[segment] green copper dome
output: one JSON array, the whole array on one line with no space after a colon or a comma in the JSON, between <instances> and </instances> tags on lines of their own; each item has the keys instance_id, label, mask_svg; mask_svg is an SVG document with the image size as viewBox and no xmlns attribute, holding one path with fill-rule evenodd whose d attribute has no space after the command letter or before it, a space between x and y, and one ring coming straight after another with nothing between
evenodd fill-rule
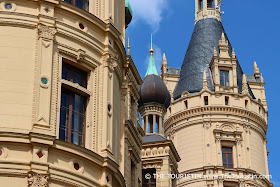
<instances>
[{"instance_id":1,"label":"green copper dome","mask_svg":"<svg viewBox=\"0 0 280 187\"><path fill-rule=\"evenodd\" d=\"M125 22L126 26L125 24L126 27L126 29L132 20L133 15L133 11L131 6L129 2L129 0L125 0Z\"/></svg>"},{"instance_id":2,"label":"green copper dome","mask_svg":"<svg viewBox=\"0 0 280 187\"><path fill-rule=\"evenodd\" d=\"M128 8L131 14L132 17L133 15L133 11L131 6L129 0L125 0L125 7Z\"/></svg>"}]
</instances>

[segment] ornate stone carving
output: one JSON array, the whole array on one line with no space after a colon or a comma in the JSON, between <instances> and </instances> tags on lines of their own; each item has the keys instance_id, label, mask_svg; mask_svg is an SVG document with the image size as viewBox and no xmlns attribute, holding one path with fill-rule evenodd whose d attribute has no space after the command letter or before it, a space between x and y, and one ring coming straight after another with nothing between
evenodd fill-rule
<instances>
[{"instance_id":1,"label":"ornate stone carving","mask_svg":"<svg viewBox=\"0 0 280 187\"><path fill-rule=\"evenodd\" d=\"M44 40L53 40L54 38L54 36L56 33L57 32L55 28L52 28L42 24L40 24L39 23L38 28L39 37L43 39Z\"/></svg>"},{"instance_id":2,"label":"ornate stone carving","mask_svg":"<svg viewBox=\"0 0 280 187\"><path fill-rule=\"evenodd\" d=\"M116 67L117 67L117 64L115 60L113 59L112 58L110 54L106 54L104 57L104 67L108 67L111 72L113 72Z\"/></svg>"},{"instance_id":3,"label":"ornate stone carving","mask_svg":"<svg viewBox=\"0 0 280 187\"><path fill-rule=\"evenodd\" d=\"M32 173L28 174L28 186L31 187L48 187L48 182L49 176L45 175L40 175L35 173Z\"/></svg>"},{"instance_id":4,"label":"ornate stone carving","mask_svg":"<svg viewBox=\"0 0 280 187\"><path fill-rule=\"evenodd\" d=\"M77 51L77 59L78 61L84 59L86 54L86 52L84 50L80 49L78 50Z\"/></svg>"}]
</instances>

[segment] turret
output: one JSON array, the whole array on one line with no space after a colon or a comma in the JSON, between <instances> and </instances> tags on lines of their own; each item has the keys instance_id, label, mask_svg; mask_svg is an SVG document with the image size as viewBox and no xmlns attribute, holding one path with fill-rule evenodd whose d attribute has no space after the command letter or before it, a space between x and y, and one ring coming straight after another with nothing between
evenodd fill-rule
<instances>
[{"instance_id":1,"label":"turret","mask_svg":"<svg viewBox=\"0 0 280 187\"><path fill-rule=\"evenodd\" d=\"M221 8L220 10L221 1L219 0L195 0L195 23L196 23L201 19L211 18L215 18L220 21L221 21Z\"/></svg>"},{"instance_id":2,"label":"turret","mask_svg":"<svg viewBox=\"0 0 280 187\"><path fill-rule=\"evenodd\" d=\"M162 80L158 75L156 68L153 53L154 55L154 51L152 45L152 39L151 41L150 58L148 68L144 79L143 80L143 84L141 85L139 94L141 99L138 101L139 105L139 111L141 115L142 119L142 126L147 134L159 134L164 135L163 122L163 117L165 113L167 108L169 107L171 98L166 86Z\"/></svg>"}]
</instances>

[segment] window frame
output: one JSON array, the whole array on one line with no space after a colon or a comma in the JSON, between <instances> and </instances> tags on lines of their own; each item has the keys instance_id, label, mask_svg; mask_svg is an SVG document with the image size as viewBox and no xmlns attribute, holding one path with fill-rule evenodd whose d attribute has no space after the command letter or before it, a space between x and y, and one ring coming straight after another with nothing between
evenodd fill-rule
<instances>
[{"instance_id":1,"label":"window frame","mask_svg":"<svg viewBox=\"0 0 280 187\"><path fill-rule=\"evenodd\" d=\"M220 86L226 87L230 87L230 71L228 70L220 69L220 73L219 71L220 75ZM226 76L224 76L226 75L221 72L227 72L228 73L226 78ZM225 84L222 84L222 78L224 79L223 82ZM227 78L227 80L225 79ZM223 77L222 76L223 74ZM229 84L226 84L227 83Z\"/></svg>"},{"instance_id":2,"label":"window frame","mask_svg":"<svg viewBox=\"0 0 280 187\"><path fill-rule=\"evenodd\" d=\"M81 127L81 131L77 133L81 133L80 142L79 146L85 147L86 130L87 114L87 110L89 102L90 96L88 93L84 92L80 89L72 86L67 83L67 84L62 82L61 84L60 101L60 110L59 114L60 118L62 108L69 110L68 113L68 121L64 122L67 123L64 127L61 127L61 118L59 119L58 126L58 139L67 142L77 145L73 142L72 137L72 132L75 132L72 129L73 124L72 123L72 115L75 111L73 109L74 99L75 95L82 97L84 101L82 105L83 107L83 113L79 113L82 117L83 123ZM89 73L87 70L86 72L84 67L79 68L81 67L72 66L73 62L66 59L62 58L61 71L61 80L67 81L71 83L77 84L82 88L87 90L87 87L89 79ZM69 108L62 106L62 95L63 93L68 94L70 97ZM80 73L83 75L83 85L74 82L74 76L73 72ZM70 80L64 79L63 76L63 68L65 67L73 71ZM65 128L65 135L64 139L60 137L60 130L61 128Z\"/></svg>"},{"instance_id":3,"label":"window frame","mask_svg":"<svg viewBox=\"0 0 280 187\"><path fill-rule=\"evenodd\" d=\"M222 154L222 158L223 166L226 168L232 168L234 167L233 158L233 147L224 147L224 145L221 149ZM226 161L226 165L224 162L224 158L223 155L226 154L226 159L225 157ZM230 158L229 160L228 155L231 155L231 163L229 163ZM228 149L231 149L231 152L228 152ZM223 151L223 149L226 149L226 152ZM229 167L229 165L232 165L232 167Z\"/></svg>"},{"instance_id":4,"label":"window frame","mask_svg":"<svg viewBox=\"0 0 280 187\"><path fill-rule=\"evenodd\" d=\"M66 3L72 4L72 5L77 7L83 10L88 11L89 11L89 0L85 0L87 1L87 8L85 9L81 8L76 5L77 0L68 0L72 2L71 3L64 0Z\"/></svg>"}]
</instances>

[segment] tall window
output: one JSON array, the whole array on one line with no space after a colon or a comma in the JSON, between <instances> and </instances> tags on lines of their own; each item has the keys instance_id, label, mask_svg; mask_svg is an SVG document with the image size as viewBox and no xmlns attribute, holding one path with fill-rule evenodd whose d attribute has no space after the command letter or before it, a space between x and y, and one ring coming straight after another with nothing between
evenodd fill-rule
<instances>
[{"instance_id":1,"label":"tall window","mask_svg":"<svg viewBox=\"0 0 280 187\"><path fill-rule=\"evenodd\" d=\"M89 4L88 0L63 0L66 2L74 5L84 10L88 11L88 4Z\"/></svg>"},{"instance_id":2,"label":"tall window","mask_svg":"<svg viewBox=\"0 0 280 187\"><path fill-rule=\"evenodd\" d=\"M233 156L232 148L222 147L222 154L223 162L223 166L227 168L233 168L233 159L232 154Z\"/></svg>"},{"instance_id":3,"label":"tall window","mask_svg":"<svg viewBox=\"0 0 280 187\"><path fill-rule=\"evenodd\" d=\"M220 71L220 85L223 86L229 86L229 71Z\"/></svg>"},{"instance_id":4,"label":"tall window","mask_svg":"<svg viewBox=\"0 0 280 187\"><path fill-rule=\"evenodd\" d=\"M208 96L204 96L204 104L205 106L209 105Z\"/></svg>"},{"instance_id":5,"label":"tall window","mask_svg":"<svg viewBox=\"0 0 280 187\"><path fill-rule=\"evenodd\" d=\"M142 187L156 187L156 177L154 177L154 174L156 174L156 169L145 169L143 170L142 171L142 183L143 183Z\"/></svg>"},{"instance_id":6,"label":"tall window","mask_svg":"<svg viewBox=\"0 0 280 187\"><path fill-rule=\"evenodd\" d=\"M225 104L226 106L229 105L229 97L226 96L225 99Z\"/></svg>"},{"instance_id":7,"label":"tall window","mask_svg":"<svg viewBox=\"0 0 280 187\"><path fill-rule=\"evenodd\" d=\"M186 109L188 109L188 101L186 100L184 101Z\"/></svg>"},{"instance_id":8,"label":"tall window","mask_svg":"<svg viewBox=\"0 0 280 187\"><path fill-rule=\"evenodd\" d=\"M70 142L77 145L84 145L84 130L86 113L86 109L87 97L83 95L80 91L67 85L62 85L61 99L60 116L59 135L59 139L65 141ZM65 63L63 63L62 74L62 79L78 84L82 87L86 88L87 73L72 66Z\"/></svg>"}]
</instances>

